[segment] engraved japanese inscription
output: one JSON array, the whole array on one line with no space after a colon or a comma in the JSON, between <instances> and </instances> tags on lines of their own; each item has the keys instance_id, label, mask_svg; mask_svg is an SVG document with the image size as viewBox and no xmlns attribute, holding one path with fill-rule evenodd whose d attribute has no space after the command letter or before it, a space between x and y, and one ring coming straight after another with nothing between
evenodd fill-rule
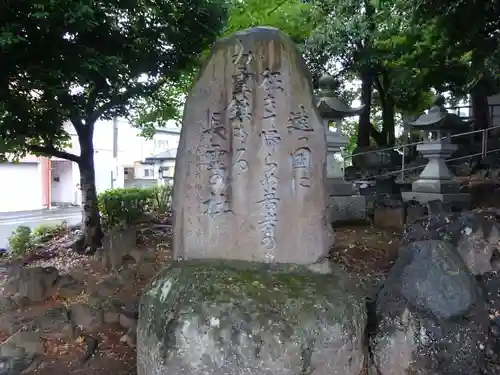
<instances>
[{"instance_id":1,"label":"engraved japanese inscription","mask_svg":"<svg viewBox=\"0 0 500 375\"><path fill-rule=\"evenodd\" d=\"M252 90L248 84L252 82L253 75L250 71L250 64L254 58L251 50L247 51L239 39L236 47L236 51L232 59L235 72L232 77L233 79L233 88L231 101L227 110L232 131L234 149L232 162L234 167L236 167L236 173L244 172L248 170L248 162L245 157L246 149L246 142L248 137L248 133L246 129L252 120L252 103L253 97Z\"/></svg>"},{"instance_id":2,"label":"engraved japanese inscription","mask_svg":"<svg viewBox=\"0 0 500 375\"><path fill-rule=\"evenodd\" d=\"M227 133L226 129L221 122L221 114L218 112L211 112L208 109L209 119L207 126L203 131L203 135L208 135L209 146L206 150L204 156L206 169L210 172L208 181L210 188L209 196L202 202L205 207L204 213L212 217L223 213L232 212L229 208L229 203L227 197L227 189L228 167L227 163L228 155L228 151L223 147L227 140Z\"/></svg>"},{"instance_id":3,"label":"engraved japanese inscription","mask_svg":"<svg viewBox=\"0 0 500 375\"><path fill-rule=\"evenodd\" d=\"M263 211L263 217L259 224L263 235L261 243L268 252L276 248L276 241L275 230L278 223L278 206L280 199L277 194L278 179L276 175L278 164L272 161L272 155L268 154L265 159L265 165L264 176L261 181L264 190L263 199L257 202ZM266 260L271 261L274 256L270 253L266 253Z\"/></svg>"},{"instance_id":4,"label":"engraved japanese inscription","mask_svg":"<svg viewBox=\"0 0 500 375\"><path fill-rule=\"evenodd\" d=\"M300 105L298 110L290 113L289 120L289 124L287 127L290 134L293 130L305 132L311 132L315 130L309 125L309 117L306 109L304 105Z\"/></svg>"},{"instance_id":5,"label":"engraved japanese inscription","mask_svg":"<svg viewBox=\"0 0 500 375\"><path fill-rule=\"evenodd\" d=\"M263 92L263 107L262 130L263 147L268 151L265 157L264 176L261 181L263 189L263 199L258 201L260 207L262 211L263 218L259 223L262 233L262 239L261 243L266 251L265 256L266 261L273 261L274 255L272 251L276 248L277 244L275 230L278 223L278 211L280 199L277 192L278 180L276 173L279 166L275 159L274 154L281 141L281 137L277 128L276 96L284 92L283 81L281 77L281 73L272 71L266 68L262 73L262 81L259 87Z\"/></svg>"},{"instance_id":6,"label":"engraved japanese inscription","mask_svg":"<svg viewBox=\"0 0 500 375\"><path fill-rule=\"evenodd\" d=\"M294 176L295 180L301 188L302 187L308 188L311 186L310 175L311 162L312 158L312 154L311 150L307 145L308 140L307 137L301 137L298 141L302 141L304 145L300 147L293 153L292 158L292 169L294 172Z\"/></svg>"}]
</instances>

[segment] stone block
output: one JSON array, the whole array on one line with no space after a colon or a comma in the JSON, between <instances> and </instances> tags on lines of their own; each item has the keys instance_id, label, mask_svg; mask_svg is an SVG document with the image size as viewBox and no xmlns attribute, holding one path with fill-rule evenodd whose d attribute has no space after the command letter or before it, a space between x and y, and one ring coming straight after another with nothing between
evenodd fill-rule
<instances>
[{"instance_id":1,"label":"stone block","mask_svg":"<svg viewBox=\"0 0 500 375\"><path fill-rule=\"evenodd\" d=\"M366 197L359 195L352 196L336 196L330 197L329 203L329 213L330 223L358 222L366 220Z\"/></svg>"},{"instance_id":2,"label":"stone block","mask_svg":"<svg viewBox=\"0 0 500 375\"><path fill-rule=\"evenodd\" d=\"M96 260L100 261L103 267L110 269L117 270L123 265L124 257L134 251L137 246L137 232L136 228L129 228L126 230L111 230L105 234L103 240L102 239L103 247L95 254Z\"/></svg>"},{"instance_id":3,"label":"stone block","mask_svg":"<svg viewBox=\"0 0 500 375\"><path fill-rule=\"evenodd\" d=\"M385 229L404 230L405 224L405 208L402 204L395 206L387 206L379 205L375 206L373 223L376 228Z\"/></svg>"},{"instance_id":4,"label":"stone block","mask_svg":"<svg viewBox=\"0 0 500 375\"><path fill-rule=\"evenodd\" d=\"M327 192L329 196L351 196L355 194L355 189L353 184L345 181L341 179L335 179L327 179L326 183L327 187Z\"/></svg>"}]
</instances>

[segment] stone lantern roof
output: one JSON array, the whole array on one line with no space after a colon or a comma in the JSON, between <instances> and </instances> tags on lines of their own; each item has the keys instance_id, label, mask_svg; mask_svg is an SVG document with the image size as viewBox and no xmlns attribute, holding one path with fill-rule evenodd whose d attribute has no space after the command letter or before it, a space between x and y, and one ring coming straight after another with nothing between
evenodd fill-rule
<instances>
[{"instance_id":1,"label":"stone lantern roof","mask_svg":"<svg viewBox=\"0 0 500 375\"><path fill-rule=\"evenodd\" d=\"M428 113L422 115L413 122L409 124L412 128L422 130L454 130L458 128L462 128L472 122L463 120L460 116L448 112L445 107L445 98L441 95L436 98L433 106L429 109Z\"/></svg>"},{"instance_id":2,"label":"stone lantern roof","mask_svg":"<svg viewBox=\"0 0 500 375\"><path fill-rule=\"evenodd\" d=\"M317 107L322 118L341 118L359 115L362 110L363 110L364 106L357 108L352 108L349 106L342 100L335 95L335 90L338 86L338 82L330 74L324 74L319 80L319 93L317 97Z\"/></svg>"}]
</instances>

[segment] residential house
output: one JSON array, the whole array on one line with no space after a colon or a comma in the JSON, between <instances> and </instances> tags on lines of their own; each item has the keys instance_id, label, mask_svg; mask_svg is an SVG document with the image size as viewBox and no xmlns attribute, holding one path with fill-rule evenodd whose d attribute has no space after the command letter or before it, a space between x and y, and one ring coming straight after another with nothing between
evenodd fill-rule
<instances>
[{"instance_id":1,"label":"residential house","mask_svg":"<svg viewBox=\"0 0 500 375\"><path fill-rule=\"evenodd\" d=\"M174 171L177 151L177 147L176 147L154 155L146 158L143 164L153 166L153 170L157 179L160 183L165 184L173 185Z\"/></svg>"},{"instance_id":2,"label":"residential house","mask_svg":"<svg viewBox=\"0 0 500 375\"><path fill-rule=\"evenodd\" d=\"M175 125L157 129L154 138L150 140L142 138L136 139L137 144L137 149L141 151L140 158L130 154L128 163L124 161L125 175L125 186L150 186L165 183L164 179L171 173L173 178L173 167L175 164L175 156L179 142L180 136L180 128ZM174 155L174 159L169 158L168 161L161 162L154 157L165 154L168 150L169 155ZM168 166L171 172L165 172Z\"/></svg>"}]
</instances>

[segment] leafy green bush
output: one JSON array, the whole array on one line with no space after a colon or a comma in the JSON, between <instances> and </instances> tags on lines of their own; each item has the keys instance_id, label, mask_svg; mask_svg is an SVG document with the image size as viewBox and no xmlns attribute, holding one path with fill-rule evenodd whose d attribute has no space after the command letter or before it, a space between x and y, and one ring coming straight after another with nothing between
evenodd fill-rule
<instances>
[{"instance_id":1,"label":"leafy green bush","mask_svg":"<svg viewBox=\"0 0 500 375\"><path fill-rule=\"evenodd\" d=\"M142 188L119 188L115 189L110 189L100 194L98 198L99 209L104 223L106 227L115 227L126 226L137 222L144 213L150 210L149 207L151 200L151 190Z\"/></svg>"},{"instance_id":2,"label":"leafy green bush","mask_svg":"<svg viewBox=\"0 0 500 375\"><path fill-rule=\"evenodd\" d=\"M157 212L165 213L170 210L171 204L172 192L172 188L169 184L168 186L157 186L150 188L151 190L152 209Z\"/></svg>"},{"instance_id":3,"label":"leafy green bush","mask_svg":"<svg viewBox=\"0 0 500 375\"><path fill-rule=\"evenodd\" d=\"M110 189L98 195L99 210L105 227L126 227L135 223L141 219L144 213L156 211L157 212L165 212L170 209L172 188L169 186L157 186L146 188L124 188Z\"/></svg>"},{"instance_id":4,"label":"leafy green bush","mask_svg":"<svg viewBox=\"0 0 500 375\"><path fill-rule=\"evenodd\" d=\"M12 255L16 256L20 256L24 254L31 249L33 245L30 227L24 226L18 226L12 233L8 240L10 249Z\"/></svg>"}]
</instances>

